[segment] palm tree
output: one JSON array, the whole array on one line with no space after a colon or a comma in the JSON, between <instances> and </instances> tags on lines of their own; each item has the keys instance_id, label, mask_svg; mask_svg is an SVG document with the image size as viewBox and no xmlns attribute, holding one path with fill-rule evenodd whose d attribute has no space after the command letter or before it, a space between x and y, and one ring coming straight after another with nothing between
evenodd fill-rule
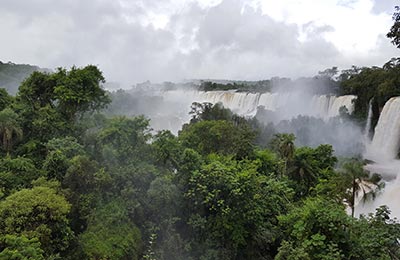
<instances>
[{"instance_id":1,"label":"palm tree","mask_svg":"<svg viewBox=\"0 0 400 260\"><path fill-rule=\"evenodd\" d=\"M290 167L287 173L291 179L295 180L298 184L296 188L298 191L300 196L304 196L308 193L310 188L316 185L318 181L318 173L319 169L317 169L313 162L313 158L310 155L309 151L301 148L297 150Z\"/></svg>"},{"instance_id":2,"label":"palm tree","mask_svg":"<svg viewBox=\"0 0 400 260\"><path fill-rule=\"evenodd\" d=\"M284 174L287 174L288 165L289 163L293 158L295 149L295 145L294 144L295 138L294 134L291 134L283 133L281 134L276 134L274 139L272 142L273 149L278 152L280 158L284 160Z\"/></svg>"},{"instance_id":3,"label":"palm tree","mask_svg":"<svg viewBox=\"0 0 400 260\"><path fill-rule=\"evenodd\" d=\"M0 141L3 148L7 153L7 155L9 155L13 145L14 140L20 140L22 137L22 130L17 120L18 119L18 115L12 110L9 108L7 108L1 111L0 112L0 136L2 137Z\"/></svg>"},{"instance_id":4,"label":"palm tree","mask_svg":"<svg viewBox=\"0 0 400 260\"><path fill-rule=\"evenodd\" d=\"M347 183L352 185L346 191L345 199L347 203L351 209L351 214L354 218L354 209L357 202L357 198L361 198L365 202L369 198L374 199L376 195L376 191L383 187L379 182L381 181L381 177L377 174L370 175L369 171L365 170L363 167L363 163L357 160L352 160L343 164L342 169L342 173L343 173Z\"/></svg>"}]
</instances>

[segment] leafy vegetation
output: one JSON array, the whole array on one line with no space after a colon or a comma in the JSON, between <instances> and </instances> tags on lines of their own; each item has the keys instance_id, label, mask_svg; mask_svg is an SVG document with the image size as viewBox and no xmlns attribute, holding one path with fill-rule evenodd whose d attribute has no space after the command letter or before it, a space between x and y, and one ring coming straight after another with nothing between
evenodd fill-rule
<instances>
[{"instance_id":1,"label":"leafy vegetation","mask_svg":"<svg viewBox=\"0 0 400 260\"><path fill-rule=\"evenodd\" d=\"M337 159L331 145L298 146L295 138L305 139L301 134L281 133L262 125L255 119L247 119L236 115L219 104L193 103L190 121L175 135L168 131L155 132L150 129L149 120L143 116L132 117L104 115L99 112L112 101L102 86L104 79L100 70L91 65L83 68L59 69L55 73L35 72L22 83L15 97L11 96L4 90L0 91L0 154L0 259L238 259L400 259L400 225L390 218L390 210L385 206L378 208L375 214L354 218L346 210L354 211L355 199L364 194L371 195L380 184L380 178L363 170L362 161ZM380 69L374 68L357 70L341 76L340 83L332 77L338 73L335 67L321 72L317 81L324 80L332 84L330 88L360 97L356 104L355 118L362 118L366 101L373 97L377 105L397 93L395 76L398 65L396 60ZM294 125L305 126L311 118L293 120ZM360 79L367 81L371 84L361 88Z\"/></svg>"}]
</instances>

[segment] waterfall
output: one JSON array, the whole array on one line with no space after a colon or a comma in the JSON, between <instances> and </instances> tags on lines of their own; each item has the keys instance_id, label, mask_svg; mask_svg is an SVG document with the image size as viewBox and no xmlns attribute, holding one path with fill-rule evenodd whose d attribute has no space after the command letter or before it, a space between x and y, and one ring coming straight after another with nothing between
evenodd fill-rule
<instances>
[{"instance_id":1,"label":"waterfall","mask_svg":"<svg viewBox=\"0 0 400 260\"><path fill-rule=\"evenodd\" d=\"M368 114L365 128L364 133L364 138L366 142L369 142L369 134L371 126L372 114L372 104L373 98L371 98L371 100L369 102Z\"/></svg>"},{"instance_id":2,"label":"waterfall","mask_svg":"<svg viewBox=\"0 0 400 260\"><path fill-rule=\"evenodd\" d=\"M374 200L358 206L357 211L365 214L373 212L378 207L381 205L385 205L389 206L392 212L392 216L400 217L400 209L397 198L400 196L400 180L399 176L400 172L400 161L396 159L400 144L400 97L393 97L386 102L380 115L372 141L367 146L367 150L364 156L365 158L372 159L374 163L366 165L365 169L373 173L378 173L382 176L386 183L383 193ZM370 104L366 129L367 134L371 123L371 100Z\"/></svg>"},{"instance_id":3,"label":"waterfall","mask_svg":"<svg viewBox=\"0 0 400 260\"><path fill-rule=\"evenodd\" d=\"M183 91L185 94L178 94L179 91L173 91L173 93L167 94L168 90L163 96L169 97L176 101L183 100L189 101L185 105L192 102L209 102L214 104L218 103L222 103L224 107L229 109L238 114L244 116L255 116L258 106L264 106L265 109L278 112L283 119L289 119L298 115L308 115L326 119L339 115L339 110L344 105L351 114L355 108L352 102L356 97L352 95L340 96L329 96L325 95L317 96L311 96L307 94L298 92L270 93L253 93L229 91Z\"/></svg>"},{"instance_id":4,"label":"waterfall","mask_svg":"<svg viewBox=\"0 0 400 260\"><path fill-rule=\"evenodd\" d=\"M385 104L378 121L373 139L370 145L367 150L367 155L372 159L380 161L393 159L397 157L397 155L400 143L400 97L393 97Z\"/></svg>"},{"instance_id":5,"label":"waterfall","mask_svg":"<svg viewBox=\"0 0 400 260\"><path fill-rule=\"evenodd\" d=\"M329 104L327 114L328 117L332 117L340 115L339 114L340 108L344 106L348 111L350 115L353 112L354 108L353 101L356 97L357 96L350 95L347 95L343 96L337 96L339 97L334 96L330 96L329 99Z\"/></svg>"},{"instance_id":6,"label":"waterfall","mask_svg":"<svg viewBox=\"0 0 400 260\"><path fill-rule=\"evenodd\" d=\"M254 116L257 110L257 108L261 94L259 93L236 92L232 91L210 91L206 92L199 92L196 102L209 102L214 104L219 102L223 104L225 108L229 108L231 110L235 113L242 115L249 116Z\"/></svg>"},{"instance_id":7,"label":"waterfall","mask_svg":"<svg viewBox=\"0 0 400 260\"><path fill-rule=\"evenodd\" d=\"M237 92L233 90L227 91L200 91L192 89L186 90L173 90L153 92L148 94L162 98L159 102L146 110L151 111L152 125L154 129L159 130L166 128L176 133L182 125L190 120L190 107L193 102L209 102L214 104L218 103L222 103L225 108L229 108L233 112L242 116L251 117L255 117L258 106L263 106L264 108L275 112L279 120L289 120L300 115L314 116L325 120L338 115L340 107L345 106L351 114L353 110L353 105L352 101L356 96L337 96L317 95L313 96L300 91L294 92L275 92L257 93ZM171 121L174 126L171 128ZM177 123L179 120L181 124Z\"/></svg>"}]
</instances>

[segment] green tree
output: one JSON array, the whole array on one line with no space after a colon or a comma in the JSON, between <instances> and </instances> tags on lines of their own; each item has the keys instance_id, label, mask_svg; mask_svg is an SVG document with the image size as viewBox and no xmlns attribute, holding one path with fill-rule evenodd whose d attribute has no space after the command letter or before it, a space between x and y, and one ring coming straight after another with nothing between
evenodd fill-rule
<instances>
[{"instance_id":1,"label":"green tree","mask_svg":"<svg viewBox=\"0 0 400 260\"><path fill-rule=\"evenodd\" d=\"M390 29L386 36L392 40L391 42L398 48L400 48L400 8L399 6L395 6L395 11L392 18L393 18L394 23Z\"/></svg>"},{"instance_id":2,"label":"green tree","mask_svg":"<svg viewBox=\"0 0 400 260\"><path fill-rule=\"evenodd\" d=\"M12 96L9 95L7 91L3 88L0 88L0 111L3 110L11 105L14 100Z\"/></svg>"},{"instance_id":3,"label":"green tree","mask_svg":"<svg viewBox=\"0 0 400 260\"><path fill-rule=\"evenodd\" d=\"M69 71L60 68L54 73L35 72L22 83L17 94L15 107L17 112L23 117L23 129L28 133L27 140L37 140L44 143L53 138L68 134L80 135L78 124L83 115L90 113L103 108L110 102L108 95L101 85L104 79L100 70L95 66L90 65L83 68L72 67Z\"/></svg>"},{"instance_id":4,"label":"green tree","mask_svg":"<svg viewBox=\"0 0 400 260\"><path fill-rule=\"evenodd\" d=\"M57 107L60 112L65 115L68 121L72 122L87 112L96 111L103 108L111 102L111 101L106 92L101 86L105 81L101 71L96 66L88 65L87 67L81 68L72 67L69 71L60 68L56 73L57 80L57 84L54 88L54 96L58 103Z\"/></svg>"},{"instance_id":5,"label":"green tree","mask_svg":"<svg viewBox=\"0 0 400 260\"><path fill-rule=\"evenodd\" d=\"M37 238L30 239L23 235L17 236L19 235L5 235L0 237L0 259L3 260L15 259L22 260L45 260L43 255L44 251L40 248L41 244Z\"/></svg>"},{"instance_id":6,"label":"green tree","mask_svg":"<svg viewBox=\"0 0 400 260\"><path fill-rule=\"evenodd\" d=\"M64 252L68 247L70 242L73 237L73 233L69 227L69 222L67 218L70 209L70 205L63 196L58 194L53 188L37 186L31 189L23 189L9 196L4 200L0 202L0 219L3 219L0 223L0 235L9 235L24 236L30 239L38 239L46 257L54 256Z\"/></svg>"},{"instance_id":7,"label":"green tree","mask_svg":"<svg viewBox=\"0 0 400 260\"><path fill-rule=\"evenodd\" d=\"M130 222L126 210L121 202L117 201L112 201L97 208L95 212L90 216L88 227L86 231L80 235L80 242L82 245L84 252L89 258L94 260L99 259L109 260L128 259L139 259L142 248L141 235L139 229Z\"/></svg>"},{"instance_id":8,"label":"green tree","mask_svg":"<svg viewBox=\"0 0 400 260\"><path fill-rule=\"evenodd\" d=\"M98 134L98 146L102 151L104 160L112 164L119 162L126 162L132 159L140 160L146 158L150 155L148 150L149 146L147 143L151 137L149 126L149 120L141 116L133 118L129 118L122 116L110 119L108 123Z\"/></svg>"},{"instance_id":9,"label":"green tree","mask_svg":"<svg viewBox=\"0 0 400 260\"><path fill-rule=\"evenodd\" d=\"M13 192L23 188L27 188L31 187L31 182L41 176L42 172L36 168L33 161L27 158L22 157L12 158L8 156L0 160L0 188L3 191L4 195L8 195Z\"/></svg>"},{"instance_id":10,"label":"green tree","mask_svg":"<svg viewBox=\"0 0 400 260\"><path fill-rule=\"evenodd\" d=\"M285 213L292 194L291 189L287 187L286 183L281 182L269 176L258 173L257 169L259 165L257 161L252 162L248 161L239 162L228 157L211 156L208 163L203 165L201 169L193 172L189 182L189 189L185 195L189 201L191 212L189 222L198 238L203 246L212 241L212 248L218 251L218 259L254 259L260 257L267 257L271 251L277 237L276 228L276 216ZM203 247L199 245L198 251L202 254ZM254 248L264 248L260 252Z\"/></svg>"},{"instance_id":11,"label":"green tree","mask_svg":"<svg viewBox=\"0 0 400 260\"><path fill-rule=\"evenodd\" d=\"M284 166L283 173L286 174L288 173L288 169L289 165L292 161L294 154L295 150L295 146L294 144L295 138L294 134L280 133L282 134L276 134L274 139L271 142L272 149L278 153L280 157L284 162Z\"/></svg>"},{"instance_id":12,"label":"green tree","mask_svg":"<svg viewBox=\"0 0 400 260\"><path fill-rule=\"evenodd\" d=\"M279 217L279 221L286 237L280 248L278 253L275 259L280 260L288 259L295 260L306 259L313 260L322 259L331 260L348 259L350 243L348 226L350 221L344 210L344 206L319 197L306 199L302 206L293 208L288 214Z\"/></svg>"},{"instance_id":13,"label":"green tree","mask_svg":"<svg viewBox=\"0 0 400 260\"><path fill-rule=\"evenodd\" d=\"M357 160L353 160L344 163L341 170L344 179L348 186L346 190L345 197L346 202L351 209L351 214L354 218L354 208L358 198L362 198L364 201L370 197L374 198L376 191L382 186L378 184L381 180L381 177L376 174L370 175L370 173L363 168L363 163Z\"/></svg>"},{"instance_id":14,"label":"green tree","mask_svg":"<svg viewBox=\"0 0 400 260\"><path fill-rule=\"evenodd\" d=\"M170 131L166 130L165 131L161 131L156 134L153 138L152 146L154 150L156 162L161 165L165 168L174 169L178 168L179 161L182 154L182 148L177 137L173 135Z\"/></svg>"},{"instance_id":15,"label":"green tree","mask_svg":"<svg viewBox=\"0 0 400 260\"><path fill-rule=\"evenodd\" d=\"M400 234L400 225L396 219L390 219L390 211L387 206L382 206L377 208L375 214L370 214L367 216L361 216L359 220L355 221L352 226L351 239L353 241L354 245L352 249L352 259L362 260L383 259L400 259L400 246L399 242Z\"/></svg>"},{"instance_id":16,"label":"green tree","mask_svg":"<svg viewBox=\"0 0 400 260\"><path fill-rule=\"evenodd\" d=\"M202 121L185 126L179 134L179 138L183 146L189 148L193 149L203 155L206 155L212 153L217 153L225 155L234 155L238 158L253 157L253 144L255 137L255 133L249 126L243 125L236 125L231 121L217 120L215 121Z\"/></svg>"}]
</instances>

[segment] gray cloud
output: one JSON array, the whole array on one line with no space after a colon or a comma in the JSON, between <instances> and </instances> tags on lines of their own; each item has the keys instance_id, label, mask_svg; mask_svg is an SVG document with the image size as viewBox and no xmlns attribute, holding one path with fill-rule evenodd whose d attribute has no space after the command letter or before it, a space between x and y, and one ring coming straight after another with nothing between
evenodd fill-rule
<instances>
[{"instance_id":1,"label":"gray cloud","mask_svg":"<svg viewBox=\"0 0 400 260\"><path fill-rule=\"evenodd\" d=\"M249 7L244 0L224 0L220 4L210 7L202 7L195 2L188 2L178 9L171 1L121 0L117 1L95 0L91 1L71 0L52 1L48 0L3 0L0 12L0 30L3 35L0 45L0 60L35 64L45 67L50 67L93 64L99 65L109 81L121 81L127 85L147 80L155 81L174 80L189 78L263 79L273 76L285 76L294 77L312 75L325 68L335 66L349 66L355 63L342 55L333 44L325 40L324 34L335 29L328 25L318 26L312 22L304 25L290 24L274 20L257 9ZM155 27L149 22L154 14L168 15L169 20L166 26L160 29ZM377 50L390 57L391 49L380 41ZM382 63L380 53L373 57L361 61L368 63L375 62ZM300 42L300 32L306 35Z\"/></svg>"}]
</instances>

